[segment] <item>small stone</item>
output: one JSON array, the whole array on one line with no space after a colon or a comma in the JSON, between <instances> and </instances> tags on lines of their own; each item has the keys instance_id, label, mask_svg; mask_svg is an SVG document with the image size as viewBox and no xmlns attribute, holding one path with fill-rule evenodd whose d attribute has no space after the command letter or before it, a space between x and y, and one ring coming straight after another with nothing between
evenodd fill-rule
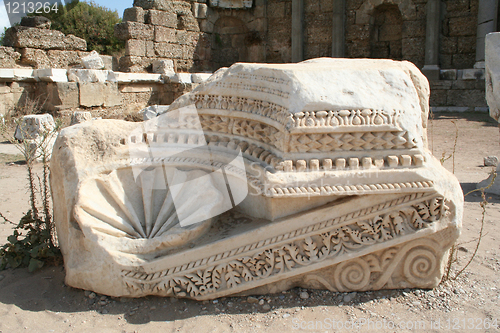
<instances>
[{"instance_id":1,"label":"small stone","mask_svg":"<svg viewBox=\"0 0 500 333\"><path fill-rule=\"evenodd\" d=\"M251 296L247 298L247 302L251 304L255 304L259 302L259 300L255 297L253 297Z\"/></svg>"},{"instance_id":2,"label":"small stone","mask_svg":"<svg viewBox=\"0 0 500 333\"><path fill-rule=\"evenodd\" d=\"M100 300L103 301L107 300L107 297L106 296L102 296L101 295Z\"/></svg>"},{"instance_id":3,"label":"small stone","mask_svg":"<svg viewBox=\"0 0 500 333\"><path fill-rule=\"evenodd\" d=\"M84 292L84 296L87 297L89 297L91 293L91 291L85 290Z\"/></svg>"},{"instance_id":4,"label":"small stone","mask_svg":"<svg viewBox=\"0 0 500 333\"><path fill-rule=\"evenodd\" d=\"M284 314L283 314L282 318L286 318L290 317L290 314L286 313Z\"/></svg>"},{"instance_id":5,"label":"small stone","mask_svg":"<svg viewBox=\"0 0 500 333\"><path fill-rule=\"evenodd\" d=\"M91 292L88 297L91 299L95 299L96 298L96 294L93 292Z\"/></svg>"},{"instance_id":6,"label":"small stone","mask_svg":"<svg viewBox=\"0 0 500 333\"><path fill-rule=\"evenodd\" d=\"M208 311L204 310L203 309L200 313L200 315L204 315L208 314Z\"/></svg>"},{"instance_id":7,"label":"small stone","mask_svg":"<svg viewBox=\"0 0 500 333\"><path fill-rule=\"evenodd\" d=\"M259 302L259 306L260 304L261 306L265 304L265 302L262 298Z\"/></svg>"},{"instance_id":8,"label":"small stone","mask_svg":"<svg viewBox=\"0 0 500 333\"><path fill-rule=\"evenodd\" d=\"M101 301L100 300L99 305L103 306L107 304L107 302L105 301Z\"/></svg>"},{"instance_id":9,"label":"small stone","mask_svg":"<svg viewBox=\"0 0 500 333\"><path fill-rule=\"evenodd\" d=\"M300 296L301 299L307 299L309 298L309 294L306 292L301 292L299 296Z\"/></svg>"},{"instance_id":10,"label":"small stone","mask_svg":"<svg viewBox=\"0 0 500 333\"><path fill-rule=\"evenodd\" d=\"M499 161L498 157L494 156L487 156L489 157L484 157L484 166L492 166L494 167L498 166Z\"/></svg>"},{"instance_id":11,"label":"small stone","mask_svg":"<svg viewBox=\"0 0 500 333\"><path fill-rule=\"evenodd\" d=\"M217 300L213 300L213 304L216 304L220 301Z\"/></svg>"},{"instance_id":12,"label":"small stone","mask_svg":"<svg viewBox=\"0 0 500 333\"><path fill-rule=\"evenodd\" d=\"M268 311L272 308L271 307L269 304L266 304L263 306L263 310Z\"/></svg>"},{"instance_id":13,"label":"small stone","mask_svg":"<svg viewBox=\"0 0 500 333\"><path fill-rule=\"evenodd\" d=\"M345 295L343 299L344 303L347 303L354 299L355 295L356 297L356 292L351 292L353 293L350 293L346 295Z\"/></svg>"}]
</instances>

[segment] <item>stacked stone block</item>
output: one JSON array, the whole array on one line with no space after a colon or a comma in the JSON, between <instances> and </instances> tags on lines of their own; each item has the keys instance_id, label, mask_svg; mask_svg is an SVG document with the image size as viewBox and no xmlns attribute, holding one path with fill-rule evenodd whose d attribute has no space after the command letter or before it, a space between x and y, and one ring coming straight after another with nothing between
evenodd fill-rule
<instances>
[{"instance_id":1,"label":"stacked stone block","mask_svg":"<svg viewBox=\"0 0 500 333\"><path fill-rule=\"evenodd\" d=\"M266 61L265 54L265 38L267 30L267 22L265 16L265 4L263 0L256 0L254 6L248 9L234 9L224 8L220 2L217 7L208 7L205 1L163 1L159 0L145 1L135 0L133 8L126 9L123 16L124 22L115 26L115 37L126 41L126 55L120 59L120 70L130 72L152 72L154 60L172 60L176 72L212 71L226 65L227 56L231 60L261 62ZM235 57L230 57L231 53L236 53ZM227 22L233 22L228 27Z\"/></svg>"},{"instance_id":2,"label":"stacked stone block","mask_svg":"<svg viewBox=\"0 0 500 333\"><path fill-rule=\"evenodd\" d=\"M36 69L47 68L65 68L80 65L80 58L87 55L87 44L85 40L72 35L66 35L59 31L50 29L50 22L46 19L38 17L24 17L20 26L16 26L8 29L5 34L4 45L8 47L0 51L0 67L8 68L13 67L17 64L23 66L30 66Z\"/></svg>"},{"instance_id":3,"label":"stacked stone block","mask_svg":"<svg viewBox=\"0 0 500 333\"><path fill-rule=\"evenodd\" d=\"M375 31L378 27L374 19L377 9L374 1L366 0L346 0L346 57L353 58L363 57L387 58L372 49L378 45L372 41L377 40L385 41L393 44L400 43L401 53L399 57L392 57L413 62L417 67L422 68L425 60L425 53L426 0L419 0L395 2L392 6L401 13L402 22L398 36L394 36L395 29L389 28L379 31ZM389 21L386 27L390 27ZM374 38L374 33L378 36Z\"/></svg>"},{"instance_id":4,"label":"stacked stone block","mask_svg":"<svg viewBox=\"0 0 500 333\"><path fill-rule=\"evenodd\" d=\"M444 3L446 8L442 22L442 33L440 41L440 57L439 55L440 67L443 69L462 69L473 68L475 63L476 41L478 6L479 0L445 0Z\"/></svg>"}]
</instances>

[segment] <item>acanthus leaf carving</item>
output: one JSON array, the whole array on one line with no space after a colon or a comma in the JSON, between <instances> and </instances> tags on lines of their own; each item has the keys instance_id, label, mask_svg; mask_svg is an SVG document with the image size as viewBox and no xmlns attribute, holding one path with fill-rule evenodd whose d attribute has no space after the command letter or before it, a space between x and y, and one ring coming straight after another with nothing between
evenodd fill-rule
<instances>
[{"instance_id":1,"label":"acanthus leaf carving","mask_svg":"<svg viewBox=\"0 0 500 333\"><path fill-rule=\"evenodd\" d=\"M291 241L285 244L269 248L251 255L231 259L227 262L206 268L194 270L190 273L177 272L172 275L167 274L158 281L148 280L148 275L137 278L127 285L131 288L139 282L144 285L151 284L150 289L159 288L169 295L197 297L236 287L251 281L260 280L264 281L268 277L293 271L298 267L311 265L318 262L348 253L352 253L377 243L382 243L426 227L446 215L448 209L442 197L433 197L399 209L380 214L370 218L359 218L341 227L331 226L328 231L318 232ZM367 286L366 274L388 270L389 265L393 265L394 258L401 255L395 249L388 249L378 258L372 255L367 257L365 261L356 260L341 264L345 271L336 277L338 290L361 290ZM427 262L422 268L416 264L408 264L404 272L416 281L427 273L418 272L428 266L434 269L435 263L430 259L419 259L420 254L416 254L414 259ZM422 222L414 224L414 214L417 214ZM124 277L130 279L131 275L124 271ZM421 255L429 257L427 252Z\"/></svg>"}]
</instances>

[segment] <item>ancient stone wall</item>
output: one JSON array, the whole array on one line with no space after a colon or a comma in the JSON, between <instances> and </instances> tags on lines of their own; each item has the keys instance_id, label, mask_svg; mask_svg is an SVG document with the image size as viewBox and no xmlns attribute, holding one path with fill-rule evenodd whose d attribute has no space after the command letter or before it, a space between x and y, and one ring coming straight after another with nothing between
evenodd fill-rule
<instances>
[{"instance_id":1,"label":"ancient stone wall","mask_svg":"<svg viewBox=\"0 0 500 333\"><path fill-rule=\"evenodd\" d=\"M291 16L292 8L292 0L267 0L267 24L268 26L266 42L266 62L279 63L291 62L291 32L292 20Z\"/></svg>"},{"instance_id":2,"label":"ancient stone wall","mask_svg":"<svg viewBox=\"0 0 500 333\"><path fill-rule=\"evenodd\" d=\"M439 59L441 68L446 69L460 69L473 68L475 61L478 8L479 0L443 0L444 6L442 24L441 28L440 51Z\"/></svg>"},{"instance_id":3,"label":"ancient stone wall","mask_svg":"<svg viewBox=\"0 0 500 333\"><path fill-rule=\"evenodd\" d=\"M0 67L11 68L17 65L27 67L31 67L36 69L49 68L66 68L80 65L82 57L88 56L87 48L87 44L85 40L72 35L66 35L59 31L50 29L50 21L43 17L24 17L21 22L21 25L10 28L6 31L4 43L6 47L0 48Z\"/></svg>"},{"instance_id":4,"label":"ancient stone wall","mask_svg":"<svg viewBox=\"0 0 500 333\"><path fill-rule=\"evenodd\" d=\"M320 57L327 57L331 56L333 13L332 14L333 2L328 0L305 0L304 4L305 20L305 28L304 40L305 44L304 48L304 57L308 59Z\"/></svg>"},{"instance_id":5,"label":"ancient stone wall","mask_svg":"<svg viewBox=\"0 0 500 333\"><path fill-rule=\"evenodd\" d=\"M210 75L206 74L174 74L170 79L160 74L130 73L122 73L103 70L71 69L41 69L37 70L20 68L14 69L0 69L0 115L4 115L22 105L28 98L43 103L43 111L52 113L71 111L80 108L88 109L97 108L115 108L122 109L121 114L136 113L143 108L149 105L168 105L183 94L190 91Z\"/></svg>"},{"instance_id":6,"label":"ancient stone wall","mask_svg":"<svg viewBox=\"0 0 500 333\"><path fill-rule=\"evenodd\" d=\"M120 70L131 72L151 72L153 61L170 59L174 61L175 71L180 72L212 71L239 61L265 62L265 39L267 28L265 17L265 7L262 2L248 9L231 9L218 6L209 8L205 3L186 1L160 2L134 1L134 7L126 9L124 13L124 22L116 26L115 35L119 38L126 41L126 55L120 59Z\"/></svg>"},{"instance_id":7,"label":"ancient stone wall","mask_svg":"<svg viewBox=\"0 0 500 333\"><path fill-rule=\"evenodd\" d=\"M374 5L374 1L366 0L347 0L346 5L346 56L350 58L362 57L373 58L389 58L397 60L407 60L412 62L420 68L424 65L425 54L426 4L427 0L397 0L381 2L378 6Z\"/></svg>"}]
</instances>

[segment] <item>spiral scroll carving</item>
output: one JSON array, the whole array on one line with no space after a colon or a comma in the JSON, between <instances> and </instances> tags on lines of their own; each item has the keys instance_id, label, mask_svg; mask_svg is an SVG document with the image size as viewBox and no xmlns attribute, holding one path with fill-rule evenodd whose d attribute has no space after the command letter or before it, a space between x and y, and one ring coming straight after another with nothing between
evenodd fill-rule
<instances>
[{"instance_id":1,"label":"spiral scroll carving","mask_svg":"<svg viewBox=\"0 0 500 333\"><path fill-rule=\"evenodd\" d=\"M353 260L340 264L335 271L335 282L336 286L339 291L350 290L354 290L356 291L361 290L367 286L370 280L370 275L371 273L370 268L367 262L363 260L358 258L358 259Z\"/></svg>"},{"instance_id":2,"label":"spiral scroll carving","mask_svg":"<svg viewBox=\"0 0 500 333\"><path fill-rule=\"evenodd\" d=\"M429 283L429 279L436 274L437 270L439 269L438 264L439 261L437 257L435 252L430 249L426 248L412 248L408 253L404 263L404 275L407 280L411 283L417 286L424 286Z\"/></svg>"}]
</instances>

